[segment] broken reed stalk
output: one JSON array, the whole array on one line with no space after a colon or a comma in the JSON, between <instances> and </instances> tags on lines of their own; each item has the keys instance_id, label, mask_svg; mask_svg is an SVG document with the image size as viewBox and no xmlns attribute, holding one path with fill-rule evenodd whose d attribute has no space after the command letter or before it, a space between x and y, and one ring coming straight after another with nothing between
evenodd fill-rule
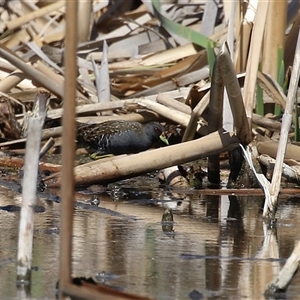
<instances>
[{"instance_id":1,"label":"broken reed stalk","mask_svg":"<svg viewBox=\"0 0 300 300\"><path fill-rule=\"evenodd\" d=\"M36 191L38 171L39 161L39 155L42 129L46 115L47 108L50 97L50 93L41 90L36 96L35 101L33 116L28 119L27 139L26 146L24 171L22 195L22 202L19 231L18 252L17 277L17 283L28 285L31 281L32 243L33 245L34 215L34 208L36 201Z\"/></svg>"},{"instance_id":2,"label":"broken reed stalk","mask_svg":"<svg viewBox=\"0 0 300 300\"><path fill-rule=\"evenodd\" d=\"M31 280L32 245L33 245L34 215L34 207L36 203L36 192L38 169L41 135L42 125L39 119L40 118L32 117L29 119L28 132L28 136L26 146L25 160L23 184L22 195L22 202L19 231L17 275L17 283L26 284L24 285L30 284Z\"/></svg>"},{"instance_id":3,"label":"broken reed stalk","mask_svg":"<svg viewBox=\"0 0 300 300\"><path fill-rule=\"evenodd\" d=\"M274 170L274 172L271 183L270 192L270 196L269 201L265 201L263 216L269 218L274 218L275 216L278 199L280 188L281 179L283 162L287 146L289 130L291 126L292 122L292 115L297 92L300 73L300 31L298 35L297 43L294 60L288 93L287 97L287 101L284 114L283 113L282 124L279 143Z\"/></svg>"},{"instance_id":4,"label":"broken reed stalk","mask_svg":"<svg viewBox=\"0 0 300 300\"><path fill-rule=\"evenodd\" d=\"M217 56L213 72L211 90L209 106L210 118L208 121L208 129L210 133L222 127L223 122L222 118L223 114L223 105L224 85L225 85L231 110L233 118L235 131L240 141L240 143L244 145L249 143L252 139L252 137L246 114L238 80L233 66L228 48L227 43L223 43ZM208 170L208 178L211 183L218 184L220 181L220 176L219 157L217 156L209 157Z\"/></svg>"},{"instance_id":5,"label":"broken reed stalk","mask_svg":"<svg viewBox=\"0 0 300 300\"><path fill-rule=\"evenodd\" d=\"M239 145L239 140L233 133L225 133L221 130L218 131L210 134L199 139L180 144L152 150L126 156L118 156L89 163L75 167L75 181L76 185L89 185L95 183L105 183L132 177L149 172L192 161L214 154L231 150ZM61 185L63 179L59 178L54 182L48 182L47 184L52 187ZM57 177L61 176L57 173Z\"/></svg>"},{"instance_id":6,"label":"broken reed stalk","mask_svg":"<svg viewBox=\"0 0 300 300\"><path fill-rule=\"evenodd\" d=\"M208 132L211 133L221 128L223 123L223 103L224 83L220 66L220 58L222 54L222 50L220 50L216 58L212 73L210 99L208 107L209 111L208 126ZM208 179L210 183L219 185L220 181L220 168L219 155L208 156ZM224 47L224 43L222 47Z\"/></svg>"},{"instance_id":7,"label":"broken reed stalk","mask_svg":"<svg viewBox=\"0 0 300 300\"><path fill-rule=\"evenodd\" d=\"M163 169L161 172L163 175L167 186L171 188L189 188L190 186L186 178L183 176L178 168L178 166L171 166L171 167Z\"/></svg>"},{"instance_id":8,"label":"broken reed stalk","mask_svg":"<svg viewBox=\"0 0 300 300\"><path fill-rule=\"evenodd\" d=\"M268 286L265 292L265 296L273 298L273 297L277 298L276 296L280 295L286 291L293 277L298 269L300 261L300 241L297 241L293 251L292 253L286 262L284 266L280 271L278 275Z\"/></svg>"},{"instance_id":9,"label":"broken reed stalk","mask_svg":"<svg viewBox=\"0 0 300 300\"><path fill-rule=\"evenodd\" d=\"M189 141L194 139L195 133L197 129L199 119L208 105L209 101L210 94L210 90L209 92L205 94L203 98L198 103L195 107L192 112L186 129L183 136L182 141L183 142Z\"/></svg>"},{"instance_id":10,"label":"broken reed stalk","mask_svg":"<svg viewBox=\"0 0 300 300\"><path fill-rule=\"evenodd\" d=\"M234 126L237 136L240 141L240 143L244 145L250 143L252 140L252 136L251 129L248 123L245 107L242 96L240 87L233 65L228 48L225 42L220 49L220 61L219 66L226 89L233 118Z\"/></svg>"},{"instance_id":11,"label":"broken reed stalk","mask_svg":"<svg viewBox=\"0 0 300 300\"><path fill-rule=\"evenodd\" d=\"M214 66L212 73L210 96L209 105L208 130L209 134L217 130L222 127L223 117L223 103L224 83L220 67L220 51L216 58ZM220 165L219 154L208 157L207 166L207 177L209 182L213 184L217 184L217 185L221 182L220 171Z\"/></svg>"}]
</instances>

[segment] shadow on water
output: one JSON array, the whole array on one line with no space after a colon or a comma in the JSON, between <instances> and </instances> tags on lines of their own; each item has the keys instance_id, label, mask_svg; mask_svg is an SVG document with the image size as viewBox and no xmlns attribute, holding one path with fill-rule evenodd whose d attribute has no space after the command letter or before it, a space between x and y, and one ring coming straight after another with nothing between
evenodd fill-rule
<instances>
[{"instance_id":1,"label":"shadow on water","mask_svg":"<svg viewBox=\"0 0 300 300\"><path fill-rule=\"evenodd\" d=\"M73 246L73 276L93 277L96 281L114 288L159 299L264 299L263 293L267 285L278 272L293 249L294 243L298 236L300 205L298 200L281 201L277 212L278 220L276 228L266 228L261 218L263 198L256 196L238 197L232 195L228 196L202 195L200 191L171 192L145 182L145 188L137 190L133 188L130 181L127 185L110 185L106 191L97 195L97 201L91 202L91 193L86 191L76 194L74 221ZM35 214L35 227L31 297L36 299L55 298L55 286L58 279L59 265L59 221L60 205L58 195L53 195L46 200L41 199L41 204L45 209ZM17 290L15 285L16 273L15 261L17 249L19 214L17 209L8 210L8 206L18 207L20 203L20 194L2 187L0 191L0 249L1 253L0 268L1 281L0 286L1 299L15 299L30 296L26 290ZM300 292L297 274L288 290L287 298L294 299Z\"/></svg>"}]
</instances>

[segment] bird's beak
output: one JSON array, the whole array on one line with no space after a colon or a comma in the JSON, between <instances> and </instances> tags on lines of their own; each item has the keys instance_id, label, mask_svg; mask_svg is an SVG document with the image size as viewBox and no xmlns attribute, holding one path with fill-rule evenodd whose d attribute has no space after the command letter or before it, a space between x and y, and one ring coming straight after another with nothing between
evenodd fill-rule
<instances>
[{"instance_id":1,"label":"bird's beak","mask_svg":"<svg viewBox=\"0 0 300 300\"><path fill-rule=\"evenodd\" d=\"M163 132L159 137L161 141L167 145L169 145L168 139L167 138L165 132Z\"/></svg>"}]
</instances>

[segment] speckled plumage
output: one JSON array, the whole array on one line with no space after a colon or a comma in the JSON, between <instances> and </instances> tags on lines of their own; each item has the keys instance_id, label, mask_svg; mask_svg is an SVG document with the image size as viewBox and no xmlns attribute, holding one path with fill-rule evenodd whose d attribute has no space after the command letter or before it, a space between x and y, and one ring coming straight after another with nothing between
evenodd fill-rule
<instances>
[{"instance_id":1,"label":"speckled plumage","mask_svg":"<svg viewBox=\"0 0 300 300\"><path fill-rule=\"evenodd\" d=\"M159 141L161 134L165 131L162 125L156 122L148 123L144 125L138 122L124 121L117 120L115 121L108 121L98 124L83 124L78 127L77 136L78 141L88 146L99 155L110 154L115 154L113 155L136 153L147 150L152 147L155 143Z\"/></svg>"}]
</instances>

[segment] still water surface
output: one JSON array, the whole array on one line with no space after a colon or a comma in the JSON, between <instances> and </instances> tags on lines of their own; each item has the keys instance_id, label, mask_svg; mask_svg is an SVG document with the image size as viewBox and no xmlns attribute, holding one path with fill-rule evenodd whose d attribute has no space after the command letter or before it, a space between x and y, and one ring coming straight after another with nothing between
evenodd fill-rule
<instances>
[{"instance_id":1,"label":"still water surface","mask_svg":"<svg viewBox=\"0 0 300 300\"><path fill-rule=\"evenodd\" d=\"M267 285L278 272L293 249L294 243L299 237L300 198L295 197L291 200L281 200L277 215L278 220L276 229L271 230L264 227L261 217L262 197L208 196L201 195L201 191L192 191L184 194L167 192L161 189L137 191L132 188L123 189L119 186L113 186L110 192L99 195L101 201L99 208L90 206L89 201L91 196L83 193L76 193L76 207L74 215L73 252L73 276L96 277L102 283L117 289L164 300L172 299L265 299L263 293ZM33 263L33 282L28 299L55 299L55 286L58 279L59 265L59 225L60 203L41 199L46 211L35 215L35 225ZM17 250L19 212L0 210L0 277L0 299L20 299L24 297L24 291L17 290L15 285L16 271L15 261ZM0 206L20 204L20 195L1 186L0 191ZM166 207L173 209L174 218L173 232L163 232L161 219ZM287 293L287 299L300 299L299 272L292 282Z\"/></svg>"}]
</instances>

